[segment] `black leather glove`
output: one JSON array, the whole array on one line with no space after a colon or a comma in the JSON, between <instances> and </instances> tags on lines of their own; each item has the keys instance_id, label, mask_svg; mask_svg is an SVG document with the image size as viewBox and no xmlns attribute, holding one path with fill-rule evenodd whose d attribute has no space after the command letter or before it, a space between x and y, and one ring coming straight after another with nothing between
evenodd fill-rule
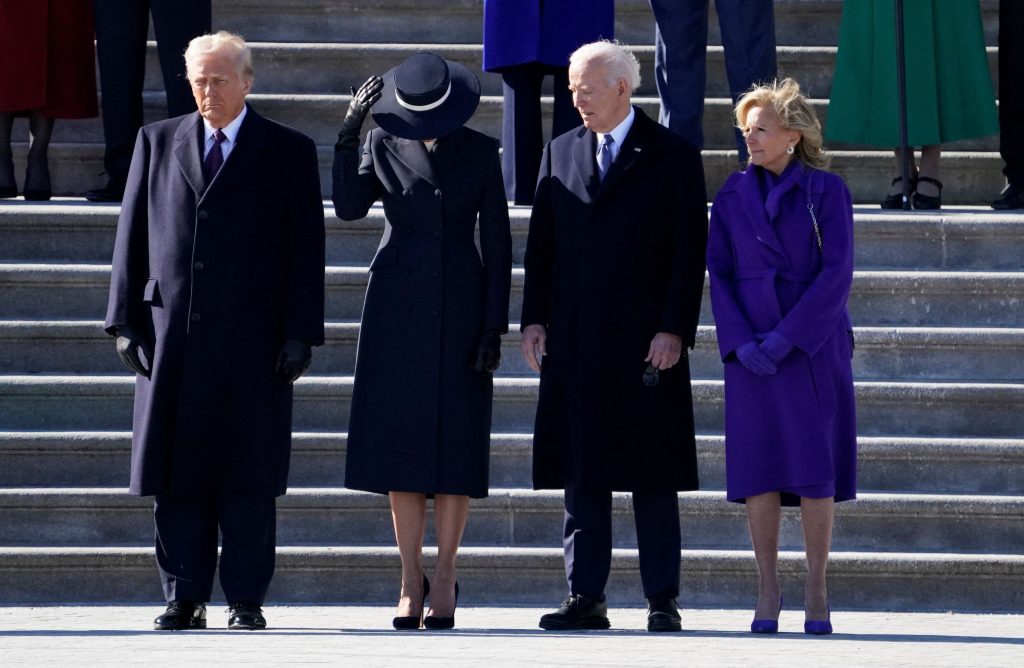
<instances>
[{"instance_id":1,"label":"black leather glove","mask_svg":"<svg viewBox=\"0 0 1024 668\"><path fill-rule=\"evenodd\" d=\"M124 325L116 328L116 350L123 364L132 371L147 378L151 376L153 356L153 348L131 325Z\"/></svg>"},{"instance_id":2,"label":"black leather glove","mask_svg":"<svg viewBox=\"0 0 1024 668\"><path fill-rule=\"evenodd\" d=\"M337 144L337 148L355 150L359 148L359 140L361 127L372 105L380 98L383 87L383 82L380 76L372 76L358 90L352 89L352 97L340 130Z\"/></svg>"},{"instance_id":3,"label":"black leather glove","mask_svg":"<svg viewBox=\"0 0 1024 668\"><path fill-rule=\"evenodd\" d=\"M278 357L276 370L284 379L289 384L293 383L301 377L311 364L312 359L311 346L306 342L295 340L286 340Z\"/></svg>"},{"instance_id":4,"label":"black leather glove","mask_svg":"<svg viewBox=\"0 0 1024 668\"><path fill-rule=\"evenodd\" d=\"M492 328L487 328L482 332L478 347L472 367L475 372L492 374L500 365L501 355L500 349L501 345L501 333L498 329Z\"/></svg>"}]
</instances>

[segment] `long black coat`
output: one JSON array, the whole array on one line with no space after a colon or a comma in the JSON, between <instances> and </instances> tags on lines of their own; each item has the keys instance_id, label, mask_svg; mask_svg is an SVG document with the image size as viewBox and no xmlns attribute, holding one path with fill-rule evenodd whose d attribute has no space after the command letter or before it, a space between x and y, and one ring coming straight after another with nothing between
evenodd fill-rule
<instances>
[{"instance_id":1,"label":"long black coat","mask_svg":"<svg viewBox=\"0 0 1024 668\"><path fill-rule=\"evenodd\" d=\"M487 496L492 392L492 376L470 370L483 328L507 330L511 266L511 237L496 140L464 127L438 140L434 153L429 156L422 142L400 139L375 128L368 134L361 159L357 151L336 149L333 176L333 199L337 215L346 221L364 217L373 201L382 200L387 220L381 244L372 262L360 329L349 430L346 470L346 487L378 492L396 491ZM473 241L479 217L480 251Z\"/></svg>"},{"instance_id":2,"label":"long black coat","mask_svg":"<svg viewBox=\"0 0 1024 668\"><path fill-rule=\"evenodd\" d=\"M286 491L291 433L292 387L275 373L276 358L286 338L318 345L323 342L324 278L324 227L316 151L313 141L296 131L263 118L250 108L242 123L234 149L207 190L201 168L203 124L198 113L154 123L139 131L117 230L106 329L113 334L118 326L129 325L148 335L155 348L151 379L136 377L131 492L141 495L183 493L212 489L258 496L280 495Z\"/></svg>"},{"instance_id":3,"label":"long black coat","mask_svg":"<svg viewBox=\"0 0 1024 668\"><path fill-rule=\"evenodd\" d=\"M661 374L658 387L643 386L644 359L656 332L679 334L687 348L694 345L704 278L707 231L706 197L700 153L677 135L653 122L637 108L635 120L603 182L596 177L596 134L581 127L554 139L545 149L530 226L525 262L526 276L522 325L541 324L547 328L547 356L543 359L534 440L533 480L536 488L560 488L568 484L600 490L690 490L698 487L688 358Z\"/></svg>"}]
</instances>

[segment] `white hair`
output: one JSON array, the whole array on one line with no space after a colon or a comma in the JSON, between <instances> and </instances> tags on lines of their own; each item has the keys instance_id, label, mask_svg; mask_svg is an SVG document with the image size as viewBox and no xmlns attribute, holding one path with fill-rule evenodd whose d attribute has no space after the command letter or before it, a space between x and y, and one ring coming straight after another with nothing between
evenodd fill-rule
<instances>
[{"instance_id":1,"label":"white hair","mask_svg":"<svg viewBox=\"0 0 1024 668\"><path fill-rule=\"evenodd\" d=\"M206 34L195 38L190 41L184 53L184 58L187 70L190 69L190 65L197 57L216 52L226 52L234 57L239 74L244 78L252 79L254 75L252 64L251 50L241 36L223 30L212 34Z\"/></svg>"},{"instance_id":2,"label":"white hair","mask_svg":"<svg viewBox=\"0 0 1024 668\"><path fill-rule=\"evenodd\" d=\"M570 67L575 64L580 65L593 61L605 65L609 77L608 84L613 85L620 79L624 79L631 93L639 88L641 82L640 67L638 60L629 48L617 41L601 40L579 46L572 54L569 59Z\"/></svg>"}]
</instances>

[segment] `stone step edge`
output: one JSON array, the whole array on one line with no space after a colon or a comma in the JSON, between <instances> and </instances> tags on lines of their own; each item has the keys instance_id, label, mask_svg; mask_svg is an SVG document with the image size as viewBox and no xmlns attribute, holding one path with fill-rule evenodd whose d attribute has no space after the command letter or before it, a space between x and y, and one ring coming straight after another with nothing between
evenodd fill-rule
<instances>
[{"instance_id":1,"label":"stone step edge","mask_svg":"<svg viewBox=\"0 0 1024 668\"><path fill-rule=\"evenodd\" d=\"M964 289L982 287L992 290L991 283L996 283L1011 288L1018 286L1024 288L1024 271L958 270L854 270L854 289L892 289L891 282L899 282L914 285L921 283L932 283ZM22 263L0 262L0 281L17 281L23 284L50 284L57 279L66 284L94 285L108 282L112 265L95 263ZM343 265L329 265L325 270L327 286L365 286L368 270L367 266ZM524 279L525 271L521 266L514 266L512 270L513 289L518 288Z\"/></svg>"},{"instance_id":2,"label":"stone step edge","mask_svg":"<svg viewBox=\"0 0 1024 668\"><path fill-rule=\"evenodd\" d=\"M873 346L896 345L906 348L921 348L931 346L974 346L1018 348L1024 346L1024 328L1014 327L968 327L882 326L854 326L857 345ZM102 329L102 320L0 320L0 341L28 338L35 339L59 339L107 338ZM345 320L325 321L326 336L330 340L357 340L360 326L359 321ZM714 325L699 325L697 332L698 341L712 343L716 340ZM508 341L517 341L521 336L518 322L509 324L509 332L505 335Z\"/></svg>"},{"instance_id":3,"label":"stone step edge","mask_svg":"<svg viewBox=\"0 0 1024 668\"><path fill-rule=\"evenodd\" d=\"M1024 495L998 495L871 492L862 492L854 504L837 504L837 517L853 517L906 515L914 518L945 519L952 522L1024 516ZM0 509L8 510L88 510L93 511L150 508L151 500L129 494L127 488L0 488ZM277 501L278 510L287 512L327 510L337 512L373 509L385 510L388 506L387 498L382 495L336 487L292 488ZM487 498L474 500L471 505L477 511L543 512L562 509L563 496L561 490L543 490L492 488ZM742 505L729 503L721 491L679 492L681 516L711 514L745 516ZM632 507L630 493L618 492L613 494L613 507L616 512L625 512Z\"/></svg>"},{"instance_id":4,"label":"stone step edge","mask_svg":"<svg viewBox=\"0 0 1024 668\"><path fill-rule=\"evenodd\" d=\"M882 577L927 576L968 579L1002 577L1024 578L1024 556L1013 554L986 554L835 551L830 554L829 569L833 576L849 575ZM76 570L153 569L154 547L0 547L0 571ZM356 569L392 572L400 561L396 547L357 547L277 546L277 566L279 570L347 571ZM549 570L561 571L564 567L562 548L517 548L461 547L459 553L461 571L496 569L526 571ZM748 550L685 550L681 551L684 573L706 574L712 570L750 575L754 554ZM798 551L779 551L779 565L781 574L801 574L806 572L805 555ZM616 548L612 550L612 570L638 570L639 558L637 549ZM436 548L424 546L425 561L431 565L436 559Z\"/></svg>"},{"instance_id":5,"label":"stone step edge","mask_svg":"<svg viewBox=\"0 0 1024 668\"><path fill-rule=\"evenodd\" d=\"M891 225L895 233L910 229L906 236L912 236L915 229L925 227L949 227L959 231L974 231L979 234L991 234L994 228L1006 228L1024 233L1024 211L995 212L987 204L969 205L949 205L936 212L914 211L882 211L875 203L854 204L855 223L869 223L873 226ZM90 202L81 197L56 197L45 203L37 203L14 201L0 207L0 224L3 228L20 227L35 229L65 229L69 227L101 227L106 229L115 225L120 212L120 204ZM332 200L323 199L322 204L325 210L325 221L328 225L363 231L371 231L366 222L382 224L384 219L383 205L379 202L372 204L366 217L355 221L342 221L335 216ZM531 207L509 203L509 212L513 225L528 225ZM70 216L72 221L61 220Z\"/></svg>"},{"instance_id":6,"label":"stone step edge","mask_svg":"<svg viewBox=\"0 0 1024 668\"><path fill-rule=\"evenodd\" d=\"M857 439L859 452L876 458L925 460L932 461L938 456L968 460L988 460L1008 457L1024 461L1024 439L1000 438L920 437L892 436L862 436ZM0 431L0 454L30 454L45 450L69 454L125 453L130 446L132 431ZM293 432L292 453L336 452L347 439L347 432ZM531 451L533 433L496 432L491 434L493 453L499 455ZM698 449L721 455L725 437L720 434L696 434Z\"/></svg>"},{"instance_id":7,"label":"stone step edge","mask_svg":"<svg viewBox=\"0 0 1024 668\"><path fill-rule=\"evenodd\" d=\"M944 395L960 393L982 400L1012 399L1024 393L1024 383L996 382L886 381L854 381L859 393L882 394L896 390L917 395L939 394ZM126 374L39 375L1 374L0 379L0 390L11 388L26 390L22 394L52 394L55 387L90 389L94 395L122 395L134 386L135 378ZM350 392L353 382L352 375L306 376L296 382L296 398L335 394L339 391ZM494 381L494 400L518 400L528 396L533 397L539 384L539 377L496 377ZM723 385L723 380L697 379L690 382L695 393L715 391Z\"/></svg>"}]
</instances>

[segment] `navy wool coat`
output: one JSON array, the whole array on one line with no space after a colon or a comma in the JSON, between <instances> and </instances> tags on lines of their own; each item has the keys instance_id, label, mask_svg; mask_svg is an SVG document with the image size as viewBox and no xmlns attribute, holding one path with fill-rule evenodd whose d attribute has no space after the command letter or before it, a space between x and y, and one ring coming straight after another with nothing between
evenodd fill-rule
<instances>
[{"instance_id":1,"label":"navy wool coat","mask_svg":"<svg viewBox=\"0 0 1024 668\"><path fill-rule=\"evenodd\" d=\"M292 420L292 388L274 370L284 340L297 339L316 345L323 343L324 277L324 225L315 146L307 136L264 118L249 107L232 152L208 189L201 170L203 123L198 112L142 127L137 139L116 235L106 327L112 335L119 326L129 325L148 336L154 347L151 378L136 378L130 491L139 495L192 493L211 490L266 497L286 492Z\"/></svg>"},{"instance_id":2,"label":"navy wool coat","mask_svg":"<svg viewBox=\"0 0 1024 668\"><path fill-rule=\"evenodd\" d=\"M558 67L566 67L571 53L581 45L601 38L612 39L614 30L614 0L484 0L483 69L487 71L500 71L507 67L535 63Z\"/></svg>"},{"instance_id":3,"label":"navy wool coat","mask_svg":"<svg viewBox=\"0 0 1024 668\"><path fill-rule=\"evenodd\" d=\"M383 239L371 265L359 336L347 450L346 487L376 492L399 491L487 496L492 392L492 376L474 372L471 368L483 328L507 331L511 267L511 237L496 140L473 130L461 128L439 139L431 156L422 142L397 138L377 128L369 131L361 157L357 151L336 149L333 177L333 199L337 215L346 221L364 217L373 202L381 199L386 217ZM479 249L473 238L479 220Z\"/></svg>"},{"instance_id":4,"label":"navy wool coat","mask_svg":"<svg viewBox=\"0 0 1024 668\"><path fill-rule=\"evenodd\" d=\"M543 359L534 440L533 480L535 488L559 488L569 485L615 491L697 489L698 481L688 360L684 355L675 367L660 373L660 385L648 388L642 381L649 344L657 332L676 333L690 349L694 346L704 280L707 208L700 151L635 108L636 118L603 182L596 179L596 135L582 127L551 140L544 153L527 243L522 326L537 323L547 327L547 355Z\"/></svg>"}]
</instances>

